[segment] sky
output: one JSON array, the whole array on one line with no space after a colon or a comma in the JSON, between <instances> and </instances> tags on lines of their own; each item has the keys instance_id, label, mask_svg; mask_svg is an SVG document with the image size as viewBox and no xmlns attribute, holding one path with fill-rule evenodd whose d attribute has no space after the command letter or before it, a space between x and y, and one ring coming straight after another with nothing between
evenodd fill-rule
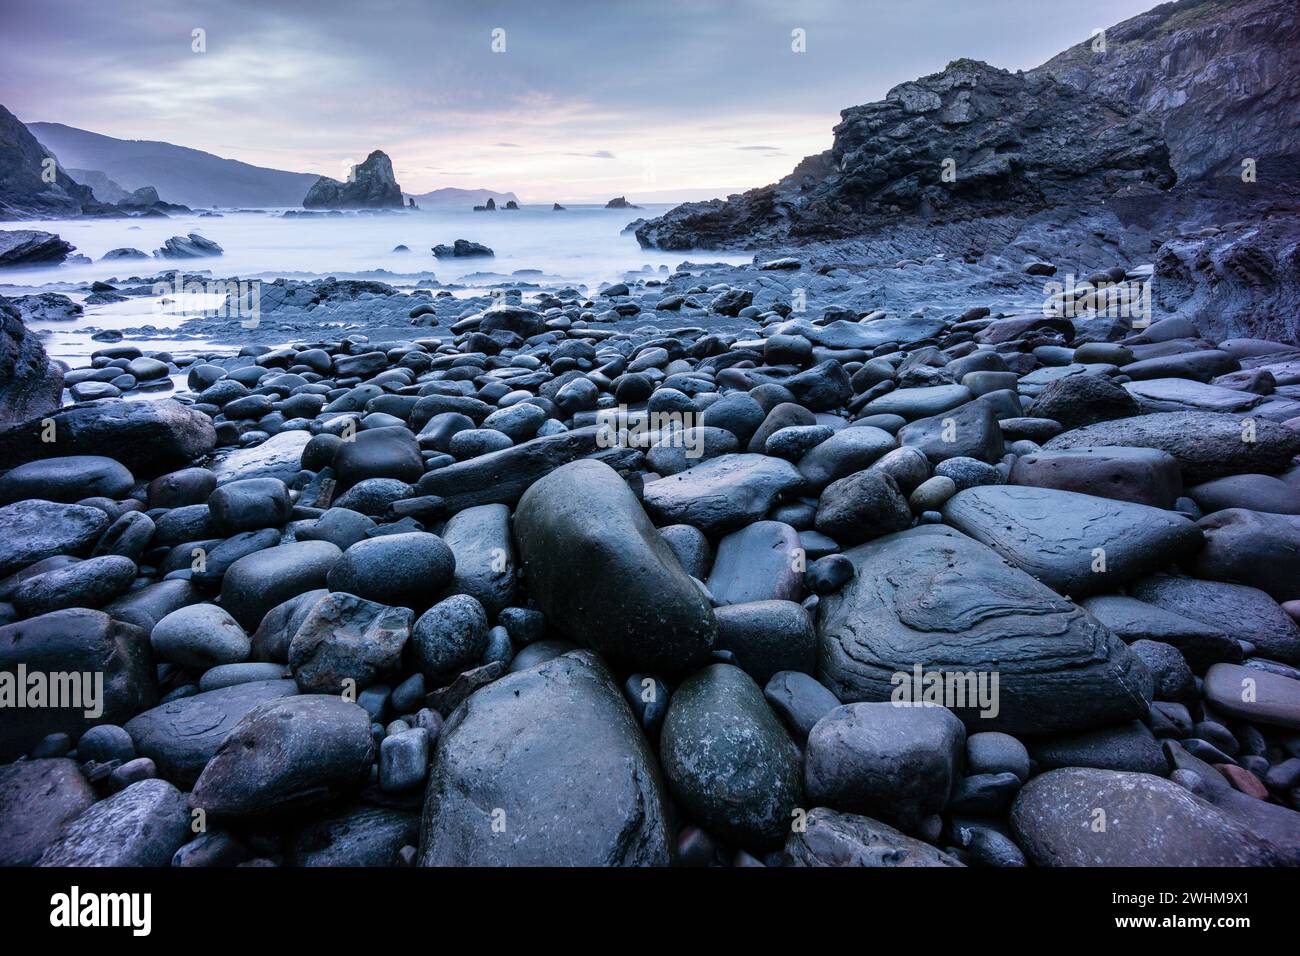
<instances>
[{"instance_id":1,"label":"sky","mask_svg":"<svg viewBox=\"0 0 1300 956\"><path fill-rule=\"evenodd\" d=\"M1092 33L1150 8L1155 0L425 0L168 0L0 0L0 101L25 122L57 122L120 138L160 140L263 166L342 177L376 147L389 154L403 190L413 194L449 186L515 191L524 202L602 201L618 194L649 203L709 198L777 181L803 157L829 148L841 108L881 99L890 88L965 55L1008 69L1029 69Z\"/></svg>"}]
</instances>

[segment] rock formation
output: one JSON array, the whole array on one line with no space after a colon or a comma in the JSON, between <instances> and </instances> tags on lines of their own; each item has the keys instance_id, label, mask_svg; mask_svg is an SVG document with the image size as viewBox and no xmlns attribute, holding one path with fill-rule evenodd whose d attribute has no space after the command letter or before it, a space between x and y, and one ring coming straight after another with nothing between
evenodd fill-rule
<instances>
[{"instance_id":1,"label":"rock formation","mask_svg":"<svg viewBox=\"0 0 1300 956\"><path fill-rule=\"evenodd\" d=\"M303 201L303 207L310 209L368 209L401 208L405 205L400 187L395 180L391 161L385 153L376 149L363 162L354 166L346 183L322 176L310 189Z\"/></svg>"},{"instance_id":2,"label":"rock formation","mask_svg":"<svg viewBox=\"0 0 1300 956\"><path fill-rule=\"evenodd\" d=\"M13 114L0 105L0 219L65 218L96 210L100 206L90 188L76 182Z\"/></svg>"}]
</instances>

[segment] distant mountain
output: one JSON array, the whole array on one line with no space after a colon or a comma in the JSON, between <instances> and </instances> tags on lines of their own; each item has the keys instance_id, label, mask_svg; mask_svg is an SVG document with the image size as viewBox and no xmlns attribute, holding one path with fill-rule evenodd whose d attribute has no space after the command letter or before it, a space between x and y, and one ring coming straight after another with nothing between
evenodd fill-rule
<instances>
[{"instance_id":1,"label":"distant mountain","mask_svg":"<svg viewBox=\"0 0 1300 956\"><path fill-rule=\"evenodd\" d=\"M11 112L0 105L0 219L62 218L103 211L90 188L73 180L62 165L52 159L48 151Z\"/></svg>"},{"instance_id":2,"label":"distant mountain","mask_svg":"<svg viewBox=\"0 0 1300 956\"><path fill-rule=\"evenodd\" d=\"M117 183L100 171L71 168L66 171L75 181L92 189L95 199L104 203L116 203L130 196L131 192L124 189Z\"/></svg>"},{"instance_id":3,"label":"distant mountain","mask_svg":"<svg viewBox=\"0 0 1300 956\"><path fill-rule=\"evenodd\" d=\"M500 192L484 189L465 189L448 187L421 194L408 194L420 206L460 206L471 207L475 205L484 205L489 198L494 200L499 207L509 201L519 201L513 192Z\"/></svg>"},{"instance_id":4,"label":"distant mountain","mask_svg":"<svg viewBox=\"0 0 1300 956\"><path fill-rule=\"evenodd\" d=\"M41 144L56 156L62 167L98 171L128 192L143 186L153 186L165 200L194 207L299 207L319 175L270 169L219 157L202 151L157 141L123 140L59 124L38 122L26 126Z\"/></svg>"}]
</instances>

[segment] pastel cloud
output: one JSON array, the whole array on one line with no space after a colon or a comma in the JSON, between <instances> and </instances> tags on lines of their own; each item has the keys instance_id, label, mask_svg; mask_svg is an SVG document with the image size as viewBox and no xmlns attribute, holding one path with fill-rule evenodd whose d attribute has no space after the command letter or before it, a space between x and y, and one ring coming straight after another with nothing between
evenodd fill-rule
<instances>
[{"instance_id":1,"label":"pastel cloud","mask_svg":"<svg viewBox=\"0 0 1300 956\"><path fill-rule=\"evenodd\" d=\"M881 97L895 83L938 69L957 56L976 56L1009 68L1029 68L1100 27L1142 11L1151 0L998 0L978 5L939 0L818 0L791 5L781 0L753 0L726 6L683 0L612 4L604 0L566 0L561 4L521 4L514 0L480 0L473 4L403 0L359 6L354 0L258 0L175 0L164 8L146 0L87 5L83 0L43 0L38 4L8 4L0 37L0 82L5 104L22 119L59 122L123 138L164 140L267 166L337 175L344 162L382 147L393 159L400 182L411 193L456 184L513 190L526 201L595 200L618 194L704 197L771 182L789 172L795 158L827 148L841 108ZM807 53L792 53L789 37L796 27L807 35ZM505 52L493 53L492 33L504 29ZM206 52L194 52L194 29L205 30Z\"/></svg>"}]
</instances>

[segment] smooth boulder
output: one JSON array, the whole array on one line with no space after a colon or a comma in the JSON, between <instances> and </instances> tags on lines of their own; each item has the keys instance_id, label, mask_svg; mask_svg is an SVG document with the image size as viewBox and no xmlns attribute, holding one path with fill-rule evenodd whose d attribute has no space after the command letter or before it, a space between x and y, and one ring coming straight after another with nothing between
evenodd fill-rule
<instances>
[{"instance_id":1,"label":"smooth boulder","mask_svg":"<svg viewBox=\"0 0 1300 956\"><path fill-rule=\"evenodd\" d=\"M1016 840L1033 862L1040 866L1160 867L1165 866L1225 867L1230 866L1275 866L1281 862L1273 849L1253 834L1248 826L1173 782L1150 774L1083 768L1053 770L1031 779L1019 793L1011 812L1011 824Z\"/></svg>"},{"instance_id":2,"label":"smooth boulder","mask_svg":"<svg viewBox=\"0 0 1300 956\"><path fill-rule=\"evenodd\" d=\"M192 808L205 810L211 818L243 818L293 808L346 795L360 788L369 774L376 750L367 712L353 702L331 695L298 695L262 702L247 712L220 745L195 784L189 801Z\"/></svg>"},{"instance_id":3,"label":"smooth boulder","mask_svg":"<svg viewBox=\"0 0 1300 956\"><path fill-rule=\"evenodd\" d=\"M798 749L753 679L738 668L727 664L714 664L695 673L674 690L660 735L661 763L670 788L677 801L710 832L746 847L764 848L779 845L793 826L795 810L802 805L803 796Z\"/></svg>"},{"instance_id":4,"label":"smooth boulder","mask_svg":"<svg viewBox=\"0 0 1300 956\"><path fill-rule=\"evenodd\" d=\"M656 670L688 668L707 659L717 632L710 606L696 584L684 572L675 554L650 522L632 492L612 468L596 461L580 461L561 467L533 485L519 502L513 529L530 591L552 628L571 641L593 649L632 669Z\"/></svg>"},{"instance_id":5,"label":"smooth boulder","mask_svg":"<svg viewBox=\"0 0 1300 956\"><path fill-rule=\"evenodd\" d=\"M440 734L426 792L418 861L422 866L624 866L667 865L669 858L666 799L656 763L643 734L607 669L595 654L577 650L503 678L474 693L450 717Z\"/></svg>"}]
</instances>

